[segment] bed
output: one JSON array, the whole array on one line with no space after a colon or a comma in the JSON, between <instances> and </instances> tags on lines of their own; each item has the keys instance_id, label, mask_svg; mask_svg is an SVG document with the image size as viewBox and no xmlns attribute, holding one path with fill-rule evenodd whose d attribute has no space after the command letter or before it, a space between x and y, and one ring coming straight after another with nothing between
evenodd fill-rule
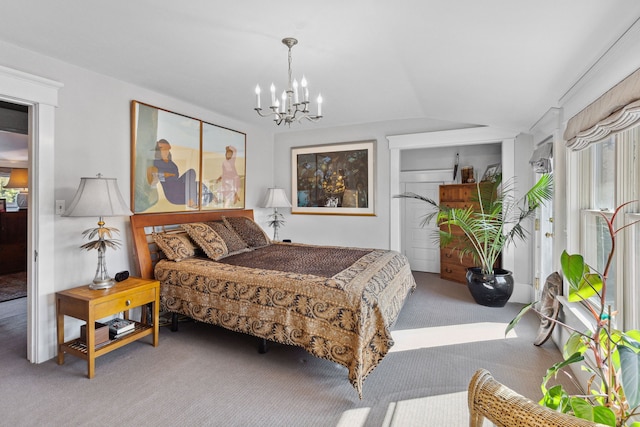
<instances>
[{"instance_id":1,"label":"bed","mask_svg":"<svg viewBox=\"0 0 640 427\"><path fill-rule=\"evenodd\" d=\"M384 358L393 344L390 329L396 320L405 300L416 286L407 259L398 252L384 250L319 246L291 243L271 242L263 231L248 231L244 228L259 227L253 220L253 210L134 215L130 218L139 276L146 278L155 278L160 281L162 310L283 344L300 346L313 355L345 366L348 370L348 378L362 399L363 381ZM215 225L215 236L222 237L221 227L234 230L248 246L219 257L217 242L210 248L211 233L202 232ZM194 243L195 256L178 257L162 243L165 236L184 235L185 229ZM230 249L238 243L226 241L225 247ZM199 249L205 249L205 254L197 255ZM202 242L203 235L210 239ZM158 248L160 242L165 250Z\"/></svg>"}]
</instances>

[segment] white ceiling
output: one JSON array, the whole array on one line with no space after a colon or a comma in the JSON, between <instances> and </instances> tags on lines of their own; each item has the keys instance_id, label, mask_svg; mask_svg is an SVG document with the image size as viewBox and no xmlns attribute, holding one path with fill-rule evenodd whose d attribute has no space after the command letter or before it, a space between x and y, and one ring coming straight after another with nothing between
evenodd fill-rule
<instances>
[{"instance_id":1,"label":"white ceiling","mask_svg":"<svg viewBox=\"0 0 640 427\"><path fill-rule=\"evenodd\" d=\"M328 0L312 2L177 0L31 0L3 2L0 14L0 38L4 41L184 100L228 116L278 132L271 120L259 118L253 110L255 101L254 88L258 82L263 89L263 106L268 103L266 90L273 81L281 91L286 83L287 51L280 39L291 35L300 41L293 51L293 77L306 76L313 100L322 91L324 120L316 124L306 123L296 129L308 129L404 119L434 119L528 130L626 30L640 15L640 0Z\"/></svg>"},{"instance_id":2,"label":"white ceiling","mask_svg":"<svg viewBox=\"0 0 640 427\"><path fill-rule=\"evenodd\" d=\"M10 132L0 131L0 167L27 167L28 159L28 135Z\"/></svg>"}]
</instances>

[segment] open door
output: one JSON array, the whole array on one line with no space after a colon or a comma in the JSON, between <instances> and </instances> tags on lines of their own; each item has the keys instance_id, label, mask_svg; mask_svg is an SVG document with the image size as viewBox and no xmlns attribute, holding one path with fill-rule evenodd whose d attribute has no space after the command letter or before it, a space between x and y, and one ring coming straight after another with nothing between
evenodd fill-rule
<instances>
[{"instance_id":1,"label":"open door","mask_svg":"<svg viewBox=\"0 0 640 427\"><path fill-rule=\"evenodd\" d=\"M553 240L554 236L553 217L553 198L538 209L535 222L535 239L536 243L535 260L534 300L540 300L543 287L547 277L553 273L554 259L554 244ZM536 181L540 178L541 174L552 172L552 142L543 142L534 152L530 162L536 175Z\"/></svg>"}]
</instances>

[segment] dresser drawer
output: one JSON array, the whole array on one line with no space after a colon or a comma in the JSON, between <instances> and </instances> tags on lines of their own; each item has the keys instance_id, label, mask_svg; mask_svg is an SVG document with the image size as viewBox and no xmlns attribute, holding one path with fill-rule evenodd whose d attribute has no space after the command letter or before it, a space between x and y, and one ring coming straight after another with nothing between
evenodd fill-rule
<instances>
[{"instance_id":1,"label":"dresser drawer","mask_svg":"<svg viewBox=\"0 0 640 427\"><path fill-rule=\"evenodd\" d=\"M477 191L476 184L474 183L472 184L459 184L441 185L439 189L440 197L440 201L466 201L470 199L475 195Z\"/></svg>"},{"instance_id":2,"label":"dresser drawer","mask_svg":"<svg viewBox=\"0 0 640 427\"><path fill-rule=\"evenodd\" d=\"M472 254L465 254L461 260L460 255L460 251L456 249L451 250L447 248L443 248L440 255L441 257L441 263L459 264L467 267L471 267L475 266Z\"/></svg>"},{"instance_id":3,"label":"dresser drawer","mask_svg":"<svg viewBox=\"0 0 640 427\"><path fill-rule=\"evenodd\" d=\"M478 206L478 204L471 201L442 201L441 204L449 208L456 209L467 209L472 206L475 210Z\"/></svg>"},{"instance_id":4,"label":"dresser drawer","mask_svg":"<svg viewBox=\"0 0 640 427\"><path fill-rule=\"evenodd\" d=\"M453 263L441 262L441 271L440 275L442 279L453 281L461 283L466 284L466 276L467 268L459 263Z\"/></svg>"},{"instance_id":5,"label":"dresser drawer","mask_svg":"<svg viewBox=\"0 0 640 427\"><path fill-rule=\"evenodd\" d=\"M95 318L98 319L117 313L128 310L141 305L156 301L156 288L151 288L145 290L128 293L123 295L122 293L118 295L118 297L100 303L95 306Z\"/></svg>"}]
</instances>

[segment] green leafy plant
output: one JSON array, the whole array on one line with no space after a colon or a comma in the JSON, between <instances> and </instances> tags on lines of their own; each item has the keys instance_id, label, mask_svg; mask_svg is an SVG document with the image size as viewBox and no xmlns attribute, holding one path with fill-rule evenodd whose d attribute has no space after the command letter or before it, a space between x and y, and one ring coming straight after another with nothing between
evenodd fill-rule
<instances>
[{"instance_id":1,"label":"green leafy plant","mask_svg":"<svg viewBox=\"0 0 640 427\"><path fill-rule=\"evenodd\" d=\"M413 193L404 193L395 197L419 199L433 206L437 209L424 217L423 225L434 219L440 227L438 238L441 246L459 249L461 258L469 253L481 269L483 274L493 275L496 262L505 246L518 240L524 241L528 233L524 223L534 215L537 208L552 197L553 182L551 174L545 174L518 200L514 194L513 179L502 184L501 174L497 176L495 181L476 184L476 194L473 199L479 207L455 208L440 204L426 197ZM463 234L456 233L455 227L459 227Z\"/></svg>"},{"instance_id":2,"label":"green leafy plant","mask_svg":"<svg viewBox=\"0 0 640 427\"><path fill-rule=\"evenodd\" d=\"M615 314L606 304L607 280L616 247L617 234L632 224L615 229L615 218L628 203L616 208L610 219L603 214L611 240L611 249L603 272L599 272L585 263L582 255L578 254L569 255L565 250L561 255L562 272L569 285L568 302L583 304L592 317L593 327L589 330L581 332L555 319L548 317L536 309L536 302L526 305L510 323L505 333L514 328L525 313L532 311L572 332L563 349L563 360L548 369L541 386L543 397L540 404L577 417L614 427L630 426L640 427L640 421L630 422L631 418L640 414L640 331L634 330L624 332L613 327L612 320ZM590 375L585 395L570 395L560 384L547 388L548 382L562 372L572 375L565 369L574 364L580 364L581 369L586 370ZM593 297L599 302L594 304Z\"/></svg>"}]
</instances>

